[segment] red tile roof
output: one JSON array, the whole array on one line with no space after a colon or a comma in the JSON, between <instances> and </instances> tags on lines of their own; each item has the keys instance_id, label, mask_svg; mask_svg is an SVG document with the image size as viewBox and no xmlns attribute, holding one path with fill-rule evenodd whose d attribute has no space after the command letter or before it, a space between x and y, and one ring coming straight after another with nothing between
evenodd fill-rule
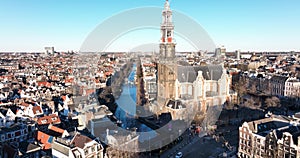
<instances>
[{"instance_id":1,"label":"red tile roof","mask_svg":"<svg viewBox=\"0 0 300 158\"><path fill-rule=\"evenodd\" d=\"M60 97L63 99L64 102L66 100L66 96L64 96Z\"/></svg>"},{"instance_id":2,"label":"red tile roof","mask_svg":"<svg viewBox=\"0 0 300 158\"><path fill-rule=\"evenodd\" d=\"M39 106L34 106L32 109L32 110L35 115L38 114L42 114L43 112L42 108Z\"/></svg>"},{"instance_id":3,"label":"red tile roof","mask_svg":"<svg viewBox=\"0 0 300 158\"><path fill-rule=\"evenodd\" d=\"M49 129L56 132L63 134L65 130L62 129L58 127L51 125L49 125L48 128Z\"/></svg>"},{"instance_id":4,"label":"red tile roof","mask_svg":"<svg viewBox=\"0 0 300 158\"><path fill-rule=\"evenodd\" d=\"M95 92L95 90L93 89L87 89L86 91L86 95L89 95Z\"/></svg>"},{"instance_id":5,"label":"red tile roof","mask_svg":"<svg viewBox=\"0 0 300 158\"><path fill-rule=\"evenodd\" d=\"M38 86L40 86L51 87L53 85L51 83L44 81L40 81L42 82L38 82Z\"/></svg>"},{"instance_id":6,"label":"red tile roof","mask_svg":"<svg viewBox=\"0 0 300 158\"><path fill-rule=\"evenodd\" d=\"M39 121L37 121L39 125L48 124L57 124L61 123L61 121L59 117L55 114L50 114L52 115L42 117L37 120Z\"/></svg>"},{"instance_id":7,"label":"red tile roof","mask_svg":"<svg viewBox=\"0 0 300 158\"><path fill-rule=\"evenodd\" d=\"M23 102L22 101L21 105L27 107L30 105L30 104Z\"/></svg>"},{"instance_id":8,"label":"red tile roof","mask_svg":"<svg viewBox=\"0 0 300 158\"><path fill-rule=\"evenodd\" d=\"M109 76L113 73L111 72L105 72L106 77L107 76Z\"/></svg>"},{"instance_id":9,"label":"red tile roof","mask_svg":"<svg viewBox=\"0 0 300 158\"><path fill-rule=\"evenodd\" d=\"M44 149L46 150L51 148L51 144L53 140L53 136L51 136L47 134L40 131L38 131L37 134L37 140L44 145L43 148Z\"/></svg>"},{"instance_id":10,"label":"red tile roof","mask_svg":"<svg viewBox=\"0 0 300 158\"><path fill-rule=\"evenodd\" d=\"M155 67L155 64L151 63L146 63L142 65L145 67Z\"/></svg>"},{"instance_id":11,"label":"red tile roof","mask_svg":"<svg viewBox=\"0 0 300 158\"><path fill-rule=\"evenodd\" d=\"M69 79L65 79L65 83L70 83L74 82L74 78L67 78Z\"/></svg>"}]
</instances>

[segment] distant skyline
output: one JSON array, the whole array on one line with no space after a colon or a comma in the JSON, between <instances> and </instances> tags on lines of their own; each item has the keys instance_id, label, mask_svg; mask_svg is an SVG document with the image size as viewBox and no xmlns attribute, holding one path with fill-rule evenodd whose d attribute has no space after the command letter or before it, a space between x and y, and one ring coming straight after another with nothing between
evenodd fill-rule
<instances>
[{"instance_id":1,"label":"distant skyline","mask_svg":"<svg viewBox=\"0 0 300 158\"><path fill-rule=\"evenodd\" d=\"M132 0L112 1L90 0L92 1L50 0L28 0L24 1L20 0L0 0L0 52L39 52L44 51L44 46L54 46L57 51L79 50L81 45L90 32L99 24L113 15L132 8L152 6L163 7L164 0ZM300 35L300 11L298 8L300 5L300 1L296 0L285 1L283 0L253 0L249 1L231 0L224 1L214 0L209 1L199 0L170 0L172 10L176 10L189 16L196 20L207 32L215 42L216 46L220 46L224 45L228 51L233 51L239 49L243 51L300 51L300 45L298 42ZM111 48L111 50L121 50L125 51L129 49L127 41L131 41L133 37L146 36L153 41L158 43L160 36L160 32L151 30L147 35L145 31L138 31L146 34L137 34L137 32L130 36L130 34L123 36L114 45L119 48ZM184 51L185 47L178 46L178 51Z\"/></svg>"}]
</instances>

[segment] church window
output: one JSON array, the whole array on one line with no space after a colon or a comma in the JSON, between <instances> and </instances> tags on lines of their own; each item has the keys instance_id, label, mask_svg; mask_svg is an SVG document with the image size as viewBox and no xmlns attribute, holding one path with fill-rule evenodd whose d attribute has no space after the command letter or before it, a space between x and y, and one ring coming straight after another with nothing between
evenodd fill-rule
<instances>
[{"instance_id":1,"label":"church window","mask_svg":"<svg viewBox=\"0 0 300 158\"><path fill-rule=\"evenodd\" d=\"M186 94L186 85L182 85L181 88L182 88L182 92L180 93L185 94Z\"/></svg>"},{"instance_id":2,"label":"church window","mask_svg":"<svg viewBox=\"0 0 300 158\"><path fill-rule=\"evenodd\" d=\"M202 87L201 82L196 83L198 84L197 88L198 86L198 95L201 96L202 96Z\"/></svg>"},{"instance_id":3,"label":"church window","mask_svg":"<svg viewBox=\"0 0 300 158\"><path fill-rule=\"evenodd\" d=\"M191 85L188 87L188 95L192 95L192 89L193 89Z\"/></svg>"}]
</instances>

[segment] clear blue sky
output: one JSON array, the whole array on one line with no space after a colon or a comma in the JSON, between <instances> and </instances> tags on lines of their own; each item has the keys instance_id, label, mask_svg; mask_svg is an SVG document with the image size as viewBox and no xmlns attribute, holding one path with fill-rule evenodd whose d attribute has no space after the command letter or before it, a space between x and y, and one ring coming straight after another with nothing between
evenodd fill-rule
<instances>
[{"instance_id":1,"label":"clear blue sky","mask_svg":"<svg viewBox=\"0 0 300 158\"><path fill-rule=\"evenodd\" d=\"M0 0L0 52L5 51L43 51L43 47L48 46L54 46L57 50L62 51L73 50L77 51L88 34L104 20L117 13L132 8L148 6L154 6L163 7L164 0L125 0L119 1L105 0L78 1L80 0ZM300 47L299 41L300 35L300 15L300 0L195 0L171 0L171 5L172 9L182 12L198 21L201 25L210 35L215 42L217 46L225 45L228 50L233 50L240 49L243 51L262 51L273 50L277 51L281 50L286 51L294 50L299 51ZM159 33L157 38L159 39Z\"/></svg>"}]
</instances>

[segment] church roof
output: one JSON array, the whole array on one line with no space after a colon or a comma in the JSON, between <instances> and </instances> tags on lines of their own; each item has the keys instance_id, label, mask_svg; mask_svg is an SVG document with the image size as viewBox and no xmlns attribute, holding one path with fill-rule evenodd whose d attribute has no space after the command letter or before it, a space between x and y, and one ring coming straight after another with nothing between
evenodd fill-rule
<instances>
[{"instance_id":1,"label":"church roof","mask_svg":"<svg viewBox=\"0 0 300 158\"><path fill-rule=\"evenodd\" d=\"M198 75L198 71L202 71L202 74L205 80L216 80L216 81L220 79L222 75L223 71L223 67L220 65L209 65L205 66L178 66L178 70L177 73L179 82L189 82L191 83L195 81Z\"/></svg>"}]
</instances>

